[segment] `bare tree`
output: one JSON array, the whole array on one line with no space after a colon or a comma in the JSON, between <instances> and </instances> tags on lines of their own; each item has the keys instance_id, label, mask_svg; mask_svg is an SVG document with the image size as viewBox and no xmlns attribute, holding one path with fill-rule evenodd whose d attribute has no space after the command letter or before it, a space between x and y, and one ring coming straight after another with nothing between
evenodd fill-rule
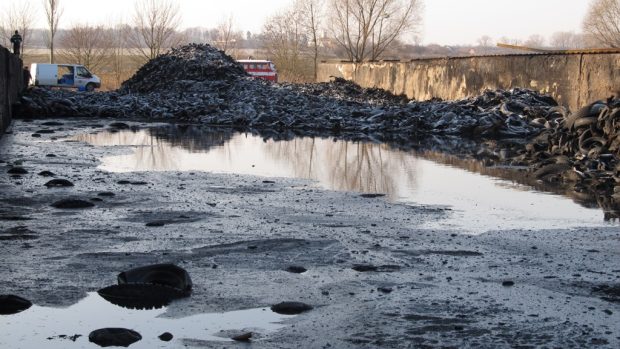
<instances>
[{"instance_id":1,"label":"bare tree","mask_svg":"<svg viewBox=\"0 0 620 349\"><path fill-rule=\"evenodd\" d=\"M601 45L614 48L620 47L620 0L594 0L591 4L583 23L583 28L585 33L589 34Z\"/></svg>"},{"instance_id":2,"label":"bare tree","mask_svg":"<svg viewBox=\"0 0 620 349\"><path fill-rule=\"evenodd\" d=\"M192 27L190 28L186 28L183 32L186 42L191 43L204 43L212 41L208 29L200 27Z\"/></svg>"},{"instance_id":3,"label":"bare tree","mask_svg":"<svg viewBox=\"0 0 620 349\"><path fill-rule=\"evenodd\" d=\"M43 0L44 4L45 14L47 27L48 31L47 40L47 45L50 51L50 63L54 63L54 43L55 37L58 29L58 25L61 15L62 17L63 10L60 4L60 0Z\"/></svg>"},{"instance_id":4,"label":"bare tree","mask_svg":"<svg viewBox=\"0 0 620 349\"><path fill-rule=\"evenodd\" d=\"M319 46L318 39L320 29L322 25L321 21L323 9L323 0L297 0L295 7L299 12L301 23L303 30L310 38L313 50L313 64L314 79L316 82L318 68Z\"/></svg>"},{"instance_id":5,"label":"bare tree","mask_svg":"<svg viewBox=\"0 0 620 349\"><path fill-rule=\"evenodd\" d=\"M486 35L484 35L477 40L478 46L485 47L490 47L494 45L493 40L490 36Z\"/></svg>"},{"instance_id":6,"label":"bare tree","mask_svg":"<svg viewBox=\"0 0 620 349\"><path fill-rule=\"evenodd\" d=\"M533 34L535 35L531 35L525 42L524 45L528 47L538 48L543 47L545 43L545 38L542 36L537 34Z\"/></svg>"},{"instance_id":7,"label":"bare tree","mask_svg":"<svg viewBox=\"0 0 620 349\"><path fill-rule=\"evenodd\" d=\"M0 24L1 33L5 46L10 47L10 39L16 29L17 29L22 37L21 50L21 55L23 56L25 51L34 21L35 15L33 7L31 5L30 1L24 1L19 4L15 3L8 9L7 9L2 18Z\"/></svg>"},{"instance_id":8,"label":"bare tree","mask_svg":"<svg viewBox=\"0 0 620 349\"><path fill-rule=\"evenodd\" d=\"M554 48L563 49L568 49L581 48L585 46L583 35L577 34L573 32L555 32L550 39L550 46Z\"/></svg>"},{"instance_id":9,"label":"bare tree","mask_svg":"<svg viewBox=\"0 0 620 349\"><path fill-rule=\"evenodd\" d=\"M128 41L132 49L136 51L141 58L141 61L147 61L156 57L172 46L176 46L182 41L182 37L177 32L180 22L179 5L171 0L140 0L136 2L133 18L133 27L128 36Z\"/></svg>"},{"instance_id":10,"label":"bare tree","mask_svg":"<svg viewBox=\"0 0 620 349\"><path fill-rule=\"evenodd\" d=\"M421 14L422 0L331 0L330 12L333 16L330 20L330 28L333 36L346 51L349 59L355 62L378 59L389 46L406 33L415 30L421 21Z\"/></svg>"},{"instance_id":11,"label":"bare tree","mask_svg":"<svg viewBox=\"0 0 620 349\"><path fill-rule=\"evenodd\" d=\"M218 23L216 27L216 34L212 42L214 46L228 54L235 50L238 43L242 36L239 32L235 30L235 23L234 16L231 14Z\"/></svg>"},{"instance_id":12,"label":"bare tree","mask_svg":"<svg viewBox=\"0 0 620 349\"><path fill-rule=\"evenodd\" d=\"M412 36L412 42L415 47L419 47L421 46L423 41L423 37L421 35L417 35L417 34Z\"/></svg>"},{"instance_id":13,"label":"bare tree","mask_svg":"<svg viewBox=\"0 0 620 349\"><path fill-rule=\"evenodd\" d=\"M113 81L112 87L116 88L119 87L123 81L124 81L128 74L126 58L126 42L125 38L127 34L131 29L127 24L123 24L122 20L118 20L115 24L111 25L109 30L110 36L109 67Z\"/></svg>"},{"instance_id":14,"label":"bare tree","mask_svg":"<svg viewBox=\"0 0 620 349\"><path fill-rule=\"evenodd\" d=\"M104 65L110 56L113 43L112 32L100 25L95 27L85 24L77 24L72 26L60 40L60 45L63 47L62 54L68 62L81 64L92 70L96 70Z\"/></svg>"},{"instance_id":15,"label":"bare tree","mask_svg":"<svg viewBox=\"0 0 620 349\"><path fill-rule=\"evenodd\" d=\"M294 7L268 18L264 26L262 35L265 49L278 68L283 80L294 81L306 80L307 70L310 65L304 61L305 56L306 40L301 23L300 12Z\"/></svg>"}]
</instances>

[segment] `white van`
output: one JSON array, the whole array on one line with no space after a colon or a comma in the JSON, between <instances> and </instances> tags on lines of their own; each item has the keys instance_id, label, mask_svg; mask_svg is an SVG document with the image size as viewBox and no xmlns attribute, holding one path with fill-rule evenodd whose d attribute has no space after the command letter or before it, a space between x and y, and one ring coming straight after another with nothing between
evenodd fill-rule
<instances>
[{"instance_id":1,"label":"white van","mask_svg":"<svg viewBox=\"0 0 620 349\"><path fill-rule=\"evenodd\" d=\"M80 90L92 91L96 88L100 88L101 84L100 78L88 71L83 65L73 64L56 64L34 63L31 66L31 78L30 85L40 86L61 87L77 88Z\"/></svg>"}]
</instances>

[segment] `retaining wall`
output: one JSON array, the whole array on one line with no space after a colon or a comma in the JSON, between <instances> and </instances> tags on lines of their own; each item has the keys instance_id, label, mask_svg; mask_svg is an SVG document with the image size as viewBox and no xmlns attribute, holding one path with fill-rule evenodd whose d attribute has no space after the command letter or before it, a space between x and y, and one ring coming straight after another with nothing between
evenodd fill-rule
<instances>
[{"instance_id":1,"label":"retaining wall","mask_svg":"<svg viewBox=\"0 0 620 349\"><path fill-rule=\"evenodd\" d=\"M11 122L12 108L13 103L17 101L19 93L23 90L23 83L22 60L13 54L7 49L3 47L0 47L0 138Z\"/></svg>"},{"instance_id":2,"label":"retaining wall","mask_svg":"<svg viewBox=\"0 0 620 349\"><path fill-rule=\"evenodd\" d=\"M486 89L509 89L517 87L528 88L552 95L559 103L574 110L587 103L608 97L620 90L620 53L582 53L578 54L541 54L423 59L408 61L384 61L356 64L349 62L322 62L318 68L318 81L328 81L332 75L354 81L364 87L379 87L397 94L405 94L410 98L418 100L427 100L435 97L447 100L453 100L478 95Z\"/></svg>"}]
</instances>

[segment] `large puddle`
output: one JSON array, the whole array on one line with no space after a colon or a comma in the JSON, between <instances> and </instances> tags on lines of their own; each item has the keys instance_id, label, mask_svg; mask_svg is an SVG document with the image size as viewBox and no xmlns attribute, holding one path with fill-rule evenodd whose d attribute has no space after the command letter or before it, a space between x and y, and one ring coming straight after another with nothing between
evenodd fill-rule
<instances>
[{"instance_id":1,"label":"large puddle","mask_svg":"<svg viewBox=\"0 0 620 349\"><path fill-rule=\"evenodd\" d=\"M100 169L115 172L150 171L200 171L243 174L270 177L309 178L325 189L371 193L385 193L391 201L442 206L451 209L446 220L425 223L428 228L448 228L470 233L481 233L492 230L562 228L616 224L604 221L604 213L601 209L584 207L565 196L539 191L534 188L429 160L414 152L397 150L385 144L367 143L315 138L297 138L285 141L266 140L254 135L210 130L192 127L179 129L171 126L137 131L128 130L79 135L75 139L99 146L133 146L130 154L104 157Z\"/></svg>"},{"instance_id":2,"label":"large puddle","mask_svg":"<svg viewBox=\"0 0 620 349\"><path fill-rule=\"evenodd\" d=\"M172 345L161 341L158 336L168 331L174 335L172 347L186 347L193 342L210 341L232 341L220 331L235 330L255 331L264 335L284 327L281 322L294 316L280 315L267 308L250 309L223 313L202 314L181 318L170 319L161 316L166 312L166 308L147 310L135 310L123 308L109 303L94 292L77 303L67 308L57 308L34 306L20 313L13 315L0 315L0 326L3 334L0 338L0 348L44 348L55 349L78 348L100 348L88 340L89 333L94 330L109 327L118 327L132 329L141 334L142 340L131 345L131 348L168 348Z\"/></svg>"}]
</instances>

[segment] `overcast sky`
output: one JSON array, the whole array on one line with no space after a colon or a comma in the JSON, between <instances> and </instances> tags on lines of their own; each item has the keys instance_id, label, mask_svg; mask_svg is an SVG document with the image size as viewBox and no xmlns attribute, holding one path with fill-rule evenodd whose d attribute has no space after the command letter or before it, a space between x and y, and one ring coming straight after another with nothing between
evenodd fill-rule
<instances>
[{"instance_id":1,"label":"overcast sky","mask_svg":"<svg viewBox=\"0 0 620 349\"><path fill-rule=\"evenodd\" d=\"M546 37L557 31L579 31L590 0L425 0L424 21L422 35L424 43L436 43L444 45L467 44L474 44L479 37L488 35L494 38L507 37L525 40L532 34L540 34ZM232 12L239 30L257 32L261 30L265 18L293 2L293 0L179 0L184 27L192 27L196 26L213 27ZM123 17L128 18L133 10L133 0L60 0L65 12L59 26L66 27L75 22L104 23L113 18ZM37 27L43 27L43 15L42 0L29 0L37 11L39 20ZM28 0L2 0L0 7L3 10L15 3L20 3Z\"/></svg>"}]
</instances>

